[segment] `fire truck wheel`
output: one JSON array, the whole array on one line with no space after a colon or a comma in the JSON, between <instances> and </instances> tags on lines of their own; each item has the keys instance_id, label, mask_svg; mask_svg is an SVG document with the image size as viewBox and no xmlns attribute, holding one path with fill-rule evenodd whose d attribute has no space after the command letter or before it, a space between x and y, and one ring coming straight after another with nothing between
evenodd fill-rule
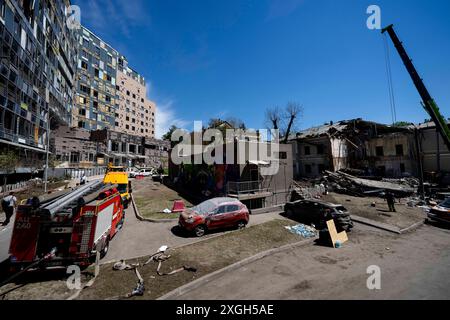
<instances>
[{"instance_id":1,"label":"fire truck wheel","mask_svg":"<svg viewBox=\"0 0 450 320\"><path fill-rule=\"evenodd\" d=\"M100 252L100 258L103 259L107 254L109 250L109 237L108 237L105 242L105 244L101 251Z\"/></svg>"}]
</instances>

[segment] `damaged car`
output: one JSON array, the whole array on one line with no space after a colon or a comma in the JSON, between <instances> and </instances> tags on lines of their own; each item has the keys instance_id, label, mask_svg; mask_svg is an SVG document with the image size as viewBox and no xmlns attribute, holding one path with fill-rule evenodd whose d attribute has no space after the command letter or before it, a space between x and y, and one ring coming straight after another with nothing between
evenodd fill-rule
<instances>
[{"instance_id":1,"label":"damaged car","mask_svg":"<svg viewBox=\"0 0 450 320\"><path fill-rule=\"evenodd\" d=\"M235 227L239 229L245 228L249 221L249 211L245 205L236 199L232 198L215 198L206 201L192 208L184 210L180 216L179 221L179 225L182 229L195 234L197 237L201 237L211 230L230 228Z\"/></svg>"},{"instance_id":2,"label":"damaged car","mask_svg":"<svg viewBox=\"0 0 450 320\"><path fill-rule=\"evenodd\" d=\"M450 224L450 198L448 198L436 206L431 208L428 214L428 219L435 222L439 222L443 223Z\"/></svg>"},{"instance_id":3,"label":"damaged car","mask_svg":"<svg viewBox=\"0 0 450 320\"><path fill-rule=\"evenodd\" d=\"M327 228L326 222L333 219L335 223L338 232L344 231L349 232L353 227L353 223L351 219L350 214L346 208L339 204L335 204L317 200L299 200L297 201L285 203L285 215L289 218L308 225L313 225L316 229L321 230Z\"/></svg>"}]
</instances>

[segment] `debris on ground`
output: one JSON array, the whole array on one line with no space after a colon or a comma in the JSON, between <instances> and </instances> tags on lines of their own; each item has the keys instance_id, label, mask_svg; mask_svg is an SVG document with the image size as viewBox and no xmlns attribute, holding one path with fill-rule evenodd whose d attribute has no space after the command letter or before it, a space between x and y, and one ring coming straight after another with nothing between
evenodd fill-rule
<instances>
[{"instance_id":1,"label":"debris on ground","mask_svg":"<svg viewBox=\"0 0 450 320\"><path fill-rule=\"evenodd\" d=\"M391 192L397 197L406 197L415 194L417 190L417 186L412 186L406 181L410 181L405 179L400 183L397 181L385 179L380 181L360 178L351 175L340 171L334 172L326 171L327 176L324 177L335 192L356 196L371 196L369 195L378 196L384 192Z\"/></svg>"},{"instance_id":2,"label":"debris on ground","mask_svg":"<svg viewBox=\"0 0 450 320\"><path fill-rule=\"evenodd\" d=\"M315 228L302 224L297 224L299 225L291 226L286 226L285 228L291 232L291 233L299 235L305 238L312 238L317 236L317 231Z\"/></svg>"},{"instance_id":3,"label":"debris on ground","mask_svg":"<svg viewBox=\"0 0 450 320\"><path fill-rule=\"evenodd\" d=\"M304 186L299 183L294 181L291 187L292 190L290 196L291 197L290 201L304 200L309 199L319 199L324 195L326 195L328 191L326 186L324 184L320 184L315 186L309 187L311 186Z\"/></svg>"},{"instance_id":4,"label":"debris on ground","mask_svg":"<svg viewBox=\"0 0 450 320\"><path fill-rule=\"evenodd\" d=\"M186 208L184 201L180 200L175 200L177 201L174 201L173 207L171 211L171 213L179 213L183 212Z\"/></svg>"},{"instance_id":5,"label":"debris on ground","mask_svg":"<svg viewBox=\"0 0 450 320\"><path fill-rule=\"evenodd\" d=\"M341 248L344 243L348 241L348 236L346 232L344 231L338 233L335 225L334 220L331 220L327 221L327 229L324 229L320 231L319 236L319 242L323 244L323 245L330 246L334 248Z\"/></svg>"},{"instance_id":6,"label":"debris on ground","mask_svg":"<svg viewBox=\"0 0 450 320\"><path fill-rule=\"evenodd\" d=\"M127 263L123 260L121 260L113 265L113 270L117 271L128 270L133 270L139 267L139 263L133 264L125 264Z\"/></svg>"}]
</instances>

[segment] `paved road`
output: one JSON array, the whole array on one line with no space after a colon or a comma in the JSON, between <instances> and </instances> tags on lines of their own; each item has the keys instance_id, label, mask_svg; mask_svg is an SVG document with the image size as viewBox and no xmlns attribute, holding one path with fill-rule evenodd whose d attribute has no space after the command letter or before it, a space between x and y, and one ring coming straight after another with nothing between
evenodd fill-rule
<instances>
[{"instance_id":1,"label":"paved road","mask_svg":"<svg viewBox=\"0 0 450 320\"><path fill-rule=\"evenodd\" d=\"M9 257L9 247L12 234L12 230L13 222L11 222L7 227L0 226L0 263L8 259ZM1 219L0 217L0 222L3 222L4 218L3 216ZM14 221L15 217L14 215L10 221Z\"/></svg>"},{"instance_id":2,"label":"paved road","mask_svg":"<svg viewBox=\"0 0 450 320\"><path fill-rule=\"evenodd\" d=\"M126 212L126 222L123 228L111 242L109 252L101 263L109 262L114 260L127 259L148 255L156 252L161 245L166 245L170 247L174 247L199 241L197 237L186 237L180 236L173 232L173 228L177 226L178 222L156 223L141 221L137 219L131 206ZM249 226L255 225L269 221L275 218L285 219L277 212L251 216ZM222 234L224 232L208 235L202 239L214 236L218 234Z\"/></svg>"},{"instance_id":3,"label":"paved road","mask_svg":"<svg viewBox=\"0 0 450 320\"><path fill-rule=\"evenodd\" d=\"M423 226L414 233L397 236L359 225L350 236L350 242L340 249L335 249L317 246L299 248L262 259L239 269L184 295L179 299L225 299L229 300L264 299L450 299L450 231L430 226ZM366 272L369 265L378 265L381 269L381 290L368 291L366 283L368 276Z\"/></svg>"}]
</instances>

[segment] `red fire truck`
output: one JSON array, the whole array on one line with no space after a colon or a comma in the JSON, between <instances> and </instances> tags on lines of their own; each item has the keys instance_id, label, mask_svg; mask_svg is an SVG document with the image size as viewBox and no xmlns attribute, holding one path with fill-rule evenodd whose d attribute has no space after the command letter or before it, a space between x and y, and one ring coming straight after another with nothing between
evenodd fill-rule
<instances>
[{"instance_id":1,"label":"red fire truck","mask_svg":"<svg viewBox=\"0 0 450 320\"><path fill-rule=\"evenodd\" d=\"M10 247L10 260L12 266L26 268L37 263L40 267L49 267L75 265L85 267L91 264L96 254L96 248L100 248L102 256L106 255L109 247L109 242L123 225L125 217L121 195L115 185L105 185L101 181L89 183L75 190L58 194L46 199L33 198L28 200L26 204L20 205L17 211Z\"/></svg>"}]
</instances>

